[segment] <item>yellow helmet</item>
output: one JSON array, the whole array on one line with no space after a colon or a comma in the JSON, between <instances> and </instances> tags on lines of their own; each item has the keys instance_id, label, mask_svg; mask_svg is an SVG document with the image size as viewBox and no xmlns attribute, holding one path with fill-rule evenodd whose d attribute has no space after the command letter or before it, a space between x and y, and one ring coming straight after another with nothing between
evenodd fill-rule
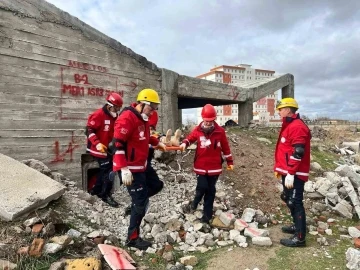
<instances>
[{"instance_id":1,"label":"yellow helmet","mask_svg":"<svg viewBox=\"0 0 360 270\"><path fill-rule=\"evenodd\" d=\"M153 103L160 104L160 101L158 93L155 90L148 88L140 91L137 97L137 101L149 102Z\"/></svg>"},{"instance_id":2,"label":"yellow helmet","mask_svg":"<svg viewBox=\"0 0 360 270\"><path fill-rule=\"evenodd\" d=\"M299 108L298 105L297 101L293 98L284 98L282 99L277 102L276 109L278 110L282 108L288 107L292 107L297 109Z\"/></svg>"}]
</instances>

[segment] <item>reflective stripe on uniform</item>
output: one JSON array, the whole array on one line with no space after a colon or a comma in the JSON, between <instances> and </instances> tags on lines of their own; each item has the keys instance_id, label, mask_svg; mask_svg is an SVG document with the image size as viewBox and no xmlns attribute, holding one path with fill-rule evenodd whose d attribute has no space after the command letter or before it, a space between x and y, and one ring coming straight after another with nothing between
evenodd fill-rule
<instances>
[{"instance_id":1,"label":"reflective stripe on uniform","mask_svg":"<svg viewBox=\"0 0 360 270\"><path fill-rule=\"evenodd\" d=\"M275 168L275 171L281 172L287 174L288 172L288 171L283 169L277 168ZM299 172L294 173L297 175L305 176L309 176L309 173Z\"/></svg>"}]
</instances>

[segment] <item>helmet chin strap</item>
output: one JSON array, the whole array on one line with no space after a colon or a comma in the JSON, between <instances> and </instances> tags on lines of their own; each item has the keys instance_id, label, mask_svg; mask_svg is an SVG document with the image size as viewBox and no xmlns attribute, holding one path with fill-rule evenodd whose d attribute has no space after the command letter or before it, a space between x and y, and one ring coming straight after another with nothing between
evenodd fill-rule
<instances>
[{"instance_id":1,"label":"helmet chin strap","mask_svg":"<svg viewBox=\"0 0 360 270\"><path fill-rule=\"evenodd\" d=\"M115 118L119 115L118 114L117 112L114 112L110 109L114 107L111 103L108 102L107 105L108 105L107 109L110 114L113 118Z\"/></svg>"},{"instance_id":2,"label":"helmet chin strap","mask_svg":"<svg viewBox=\"0 0 360 270\"><path fill-rule=\"evenodd\" d=\"M142 102L140 105L141 105L141 108L140 113L144 121L148 121L149 117L144 113L143 114L144 108L146 104Z\"/></svg>"}]
</instances>

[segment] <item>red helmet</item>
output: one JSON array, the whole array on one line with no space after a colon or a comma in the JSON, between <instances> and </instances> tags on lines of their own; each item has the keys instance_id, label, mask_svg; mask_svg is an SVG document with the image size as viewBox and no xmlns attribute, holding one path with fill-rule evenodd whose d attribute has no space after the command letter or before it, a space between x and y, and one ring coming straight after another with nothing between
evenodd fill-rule
<instances>
[{"instance_id":1,"label":"red helmet","mask_svg":"<svg viewBox=\"0 0 360 270\"><path fill-rule=\"evenodd\" d=\"M203 108L201 114L203 120L206 121L211 121L215 120L217 115L216 112L215 107L210 104L206 104Z\"/></svg>"},{"instance_id":2,"label":"red helmet","mask_svg":"<svg viewBox=\"0 0 360 270\"><path fill-rule=\"evenodd\" d=\"M119 94L115 93L111 93L111 95L110 93L106 99L109 105L114 106L116 106L121 107L123 104L123 100L121 96Z\"/></svg>"}]
</instances>

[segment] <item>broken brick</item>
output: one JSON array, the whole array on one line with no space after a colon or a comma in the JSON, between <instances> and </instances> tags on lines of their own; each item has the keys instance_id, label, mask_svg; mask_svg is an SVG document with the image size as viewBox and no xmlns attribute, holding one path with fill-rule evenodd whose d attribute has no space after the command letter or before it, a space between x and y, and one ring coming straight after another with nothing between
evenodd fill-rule
<instances>
[{"instance_id":1,"label":"broken brick","mask_svg":"<svg viewBox=\"0 0 360 270\"><path fill-rule=\"evenodd\" d=\"M32 230L32 234L37 235L41 232L44 226L44 225L40 223L41 224L37 224L33 225Z\"/></svg>"},{"instance_id":2,"label":"broken brick","mask_svg":"<svg viewBox=\"0 0 360 270\"><path fill-rule=\"evenodd\" d=\"M39 238L35 238L32 243L29 250L29 255L35 257L40 257L42 255L42 251L45 243L44 240L44 239Z\"/></svg>"}]
</instances>

